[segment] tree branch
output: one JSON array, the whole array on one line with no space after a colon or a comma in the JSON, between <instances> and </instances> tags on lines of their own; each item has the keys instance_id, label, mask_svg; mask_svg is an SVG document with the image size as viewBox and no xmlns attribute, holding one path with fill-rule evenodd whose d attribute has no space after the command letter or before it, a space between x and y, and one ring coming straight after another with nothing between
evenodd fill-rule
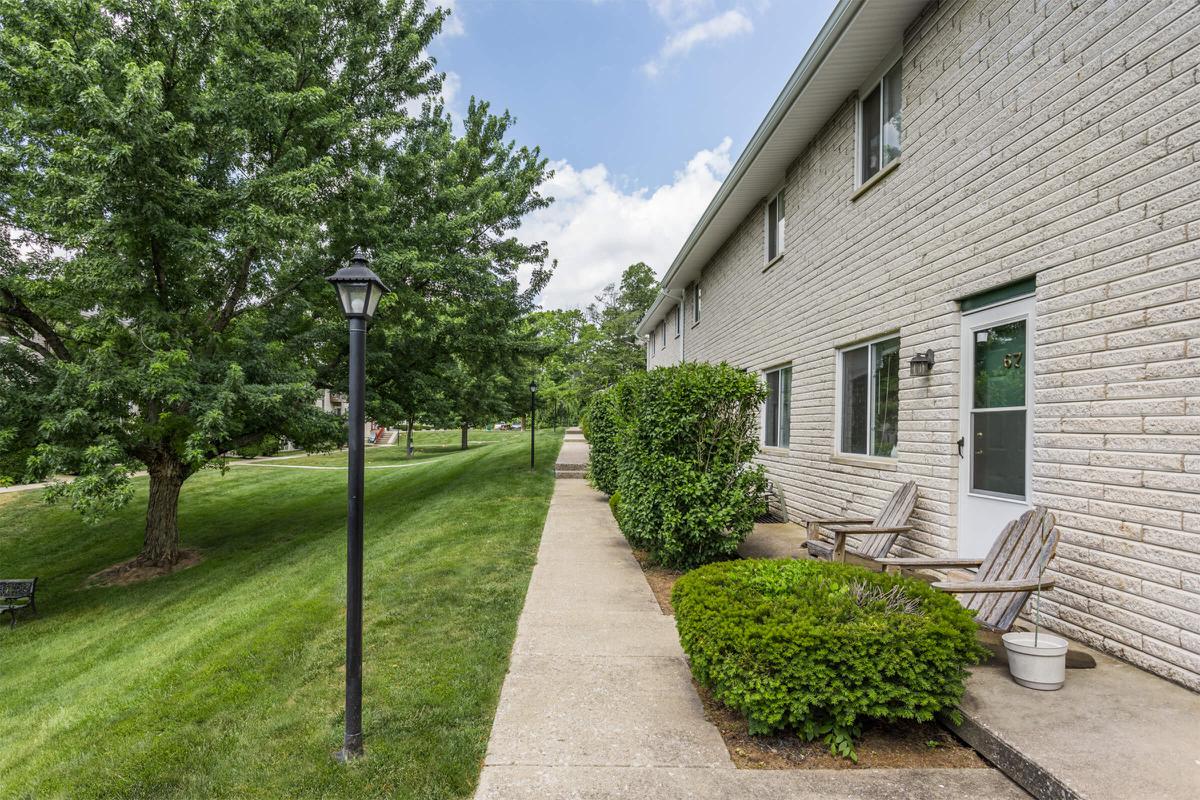
<instances>
[{"instance_id":1,"label":"tree branch","mask_svg":"<svg viewBox=\"0 0 1200 800\"><path fill-rule=\"evenodd\" d=\"M68 361L73 360L70 352L63 341L48 323L32 310L8 288L0 288L0 297L5 303L0 306L0 315L18 320L29 326L40 336L47 346L59 360Z\"/></svg>"},{"instance_id":2,"label":"tree branch","mask_svg":"<svg viewBox=\"0 0 1200 800\"><path fill-rule=\"evenodd\" d=\"M39 343L20 334L11 323L0 320L0 333L13 339L19 345L40 355L44 358L49 360L55 357L52 351Z\"/></svg>"},{"instance_id":3,"label":"tree branch","mask_svg":"<svg viewBox=\"0 0 1200 800\"><path fill-rule=\"evenodd\" d=\"M252 245L247 250L233 288L226 301L213 326L214 332L221 333L237 314L237 307L247 288L251 267L257 252L257 247Z\"/></svg>"}]
</instances>

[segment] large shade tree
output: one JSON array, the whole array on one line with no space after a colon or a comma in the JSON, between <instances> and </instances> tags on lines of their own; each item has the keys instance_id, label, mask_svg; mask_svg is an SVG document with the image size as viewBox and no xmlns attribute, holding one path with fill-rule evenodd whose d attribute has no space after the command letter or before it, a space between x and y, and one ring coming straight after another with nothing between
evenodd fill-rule
<instances>
[{"instance_id":1,"label":"large shade tree","mask_svg":"<svg viewBox=\"0 0 1200 800\"><path fill-rule=\"evenodd\" d=\"M130 498L129 473L139 467L149 472L150 489L141 564L169 565L178 558L177 500L185 479L225 454L282 435L302 444L331 440L337 423L313 408L314 338L290 335L294 320L321 313L304 304L308 291L350 254L352 225L370 218L368 183L389 165L396 143L408 136L414 99L438 91L440 78L424 52L444 16L408 0L372 0L315 4L297 0L0 0L0 221L19 242L0 275L0 329L5 355L18 348L26 370L7 359L0 407L35 406L39 423L30 474L78 473L78 480L57 486L53 493L88 514L99 514ZM31 435L10 413L1 441ZM280 320L281 300L294 318Z\"/></svg>"}]
</instances>

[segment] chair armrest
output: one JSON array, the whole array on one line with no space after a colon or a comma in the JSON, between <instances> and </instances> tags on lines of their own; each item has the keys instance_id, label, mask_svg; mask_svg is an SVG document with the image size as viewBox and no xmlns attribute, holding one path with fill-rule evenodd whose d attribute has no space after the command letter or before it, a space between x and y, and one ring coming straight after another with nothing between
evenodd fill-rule
<instances>
[{"instance_id":1,"label":"chair armrest","mask_svg":"<svg viewBox=\"0 0 1200 800\"><path fill-rule=\"evenodd\" d=\"M892 533L904 533L911 530L911 526L896 526L892 527L876 527L854 528L830 527L826 529L839 538L850 535L869 534Z\"/></svg>"},{"instance_id":2,"label":"chair armrest","mask_svg":"<svg viewBox=\"0 0 1200 800\"><path fill-rule=\"evenodd\" d=\"M904 568L927 567L955 567L959 568L980 567L983 559L961 559L926 557L889 557L877 559L878 563L885 566L894 566Z\"/></svg>"},{"instance_id":3,"label":"chair armrest","mask_svg":"<svg viewBox=\"0 0 1200 800\"><path fill-rule=\"evenodd\" d=\"M1011 580L1009 581L976 582L942 581L931 584L936 589L951 593L1000 593L1032 591L1038 589L1038 582L1034 580ZM1054 580L1042 580L1041 586L1043 590L1054 588Z\"/></svg>"},{"instance_id":4,"label":"chair armrest","mask_svg":"<svg viewBox=\"0 0 1200 800\"><path fill-rule=\"evenodd\" d=\"M824 518L820 519L813 519L803 520L800 524L814 524L823 526L830 525L844 525L853 524L857 525L868 524L872 524L875 520L866 518Z\"/></svg>"}]
</instances>

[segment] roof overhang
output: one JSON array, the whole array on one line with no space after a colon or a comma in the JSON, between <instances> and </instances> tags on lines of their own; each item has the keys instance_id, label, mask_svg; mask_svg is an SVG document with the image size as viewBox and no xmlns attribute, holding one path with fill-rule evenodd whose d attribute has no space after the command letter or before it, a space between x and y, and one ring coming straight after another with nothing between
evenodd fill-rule
<instances>
[{"instance_id":1,"label":"roof overhang","mask_svg":"<svg viewBox=\"0 0 1200 800\"><path fill-rule=\"evenodd\" d=\"M930 0L840 0L823 27L683 245L661 281L659 294L635 332L645 337L678 301L679 291L693 281L746 216L783 181L787 169L843 103L869 79L886 56L900 43L904 32Z\"/></svg>"}]
</instances>

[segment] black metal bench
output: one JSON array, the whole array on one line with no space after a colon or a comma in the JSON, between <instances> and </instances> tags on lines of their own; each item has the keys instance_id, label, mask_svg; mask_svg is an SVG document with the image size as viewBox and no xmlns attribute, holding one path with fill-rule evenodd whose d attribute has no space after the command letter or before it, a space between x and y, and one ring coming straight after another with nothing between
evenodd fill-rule
<instances>
[{"instance_id":1,"label":"black metal bench","mask_svg":"<svg viewBox=\"0 0 1200 800\"><path fill-rule=\"evenodd\" d=\"M15 627L17 613L26 609L36 616L35 594L37 578L31 579L20 579L0 580L0 618L5 613L9 614L11 618L10 627Z\"/></svg>"}]
</instances>

